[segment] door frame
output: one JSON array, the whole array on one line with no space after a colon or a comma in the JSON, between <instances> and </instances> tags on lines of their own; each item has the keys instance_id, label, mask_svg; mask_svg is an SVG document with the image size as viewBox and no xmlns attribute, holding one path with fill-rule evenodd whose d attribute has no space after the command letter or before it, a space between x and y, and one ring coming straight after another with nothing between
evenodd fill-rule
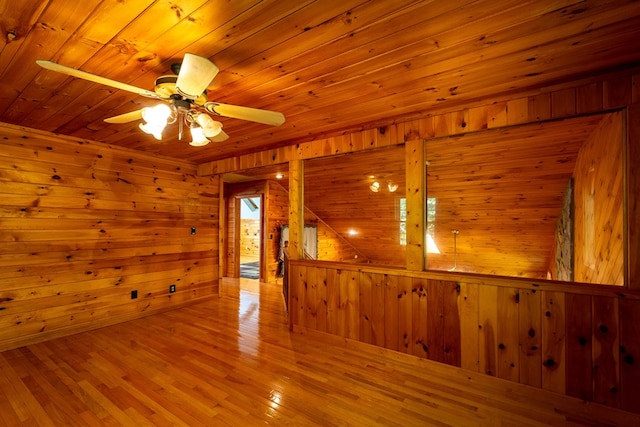
<instances>
[{"instance_id":1,"label":"door frame","mask_svg":"<svg viewBox=\"0 0 640 427\"><path fill-rule=\"evenodd\" d=\"M264 193L261 194L245 195L240 195L236 196L235 233L236 238L234 242L234 251L236 263L235 262L236 268L235 274L240 278L241 252L240 243L242 213L242 199L259 199L259 246L258 251L259 273L258 280L263 282L264 250L264 216L265 218L264 209Z\"/></svg>"},{"instance_id":2,"label":"door frame","mask_svg":"<svg viewBox=\"0 0 640 427\"><path fill-rule=\"evenodd\" d=\"M226 221L227 222L221 231L225 243L223 256L224 276L238 278L240 277L240 240L239 236L240 230L240 203L242 198L260 198L260 238L259 261L260 265L259 272L259 281L263 281L266 277L265 248L265 213L266 209L265 204L266 181L254 181L246 183L225 183L224 194L224 202ZM229 212L229 204L234 203L233 221L234 225L233 236L229 236ZM233 263L233 271L229 271L229 259L231 255Z\"/></svg>"}]
</instances>

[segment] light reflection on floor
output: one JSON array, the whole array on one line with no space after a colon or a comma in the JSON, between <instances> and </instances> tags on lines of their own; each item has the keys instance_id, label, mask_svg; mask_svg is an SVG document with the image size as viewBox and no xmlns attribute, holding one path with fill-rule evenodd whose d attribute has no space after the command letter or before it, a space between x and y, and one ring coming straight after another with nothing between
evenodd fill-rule
<instances>
[{"instance_id":1,"label":"light reflection on floor","mask_svg":"<svg viewBox=\"0 0 640 427\"><path fill-rule=\"evenodd\" d=\"M242 330L250 330L252 335L257 333L258 338L260 335L260 324L259 320L260 312L260 282L256 280L240 278L241 279L223 279L223 294L226 296L237 297L239 301L238 308L238 320L240 333L238 339L238 350L249 356L257 356L259 351L260 340L253 337L244 335Z\"/></svg>"}]
</instances>

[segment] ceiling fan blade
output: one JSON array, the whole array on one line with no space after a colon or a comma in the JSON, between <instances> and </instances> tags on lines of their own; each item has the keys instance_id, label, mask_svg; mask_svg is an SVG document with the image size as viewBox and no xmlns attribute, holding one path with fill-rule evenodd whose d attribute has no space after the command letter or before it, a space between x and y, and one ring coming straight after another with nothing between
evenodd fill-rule
<instances>
[{"instance_id":1,"label":"ceiling fan blade","mask_svg":"<svg viewBox=\"0 0 640 427\"><path fill-rule=\"evenodd\" d=\"M206 102L203 106L208 112L222 116L227 117L251 121L268 125L279 126L285 122L285 118L282 113L268 110L264 110L241 106L232 105L213 102Z\"/></svg>"},{"instance_id":2,"label":"ceiling fan blade","mask_svg":"<svg viewBox=\"0 0 640 427\"><path fill-rule=\"evenodd\" d=\"M226 140L230 137L223 131L220 131L220 133L214 137L209 138L210 141L215 142L221 142Z\"/></svg>"},{"instance_id":3,"label":"ceiling fan blade","mask_svg":"<svg viewBox=\"0 0 640 427\"><path fill-rule=\"evenodd\" d=\"M142 120L142 110L138 110L130 112L104 119L105 122L113 124L118 124L127 123L138 120Z\"/></svg>"},{"instance_id":4,"label":"ceiling fan blade","mask_svg":"<svg viewBox=\"0 0 640 427\"><path fill-rule=\"evenodd\" d=\"M36 60L37 64L46 69L93 82L133 93L150 98L161 99L165 99L154 92L106 78L86 72L45 60Z\"/></svg>"},{"instance_id":5,"label":"ceiling fan blade","mask_svg":"<svg viewBox=\"0 0 640 427\"><path fill-rule=\"evenodd\" d=\"M186 53L180 68L176 83L177 91L182 95L188 98L193 99L200 97L217 74L220 69L208 59L191 53Z\"/></svg>"}]
</instances>

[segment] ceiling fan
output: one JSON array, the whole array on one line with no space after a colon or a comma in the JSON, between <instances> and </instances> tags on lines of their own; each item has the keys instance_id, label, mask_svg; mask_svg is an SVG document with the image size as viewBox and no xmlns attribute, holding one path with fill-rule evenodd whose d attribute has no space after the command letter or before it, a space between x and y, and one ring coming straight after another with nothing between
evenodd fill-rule
<instances>
[{"instance_id":1,"label":"ceiling fan","mask_svg":"<svg viewBox=\"0 0 640 427\"><path fill-rule=\"evenodd\" d=\"M189 127L193 138L190 144L196 146L205 145L211 141L224 141L229 137L222 129L222 124L212 119L211 115L245 120L279 127L285 120L283 113L208 101L206 90L219 71L218 67L208 59L191 53L185 53L182 64L173 64L172 69L175 75L162 76L156 79L153 91L144 89L45 60L36 60L37 64L46 69L134 93L146 97L164 101L160 104L105 119L107 123L126 123L138 120L144 120L139 127L145 132L160 140L165 126L177 122L179 126L179 139L182 139L183 123Z\"/></svg>"}]
</instances>

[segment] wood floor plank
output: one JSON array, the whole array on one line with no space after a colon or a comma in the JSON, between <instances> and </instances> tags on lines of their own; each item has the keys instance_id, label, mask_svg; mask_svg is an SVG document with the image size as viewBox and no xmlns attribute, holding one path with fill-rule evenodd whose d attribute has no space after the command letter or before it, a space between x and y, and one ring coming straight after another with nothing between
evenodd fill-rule
<instances>
[{"instance_id":1,"label":"wood floor plank","mask_svg":"<svg viewBox=\"0 0 640 427\"><path fill-rule=\"evenodd\" d=\"M164 426L226 425L240 426L265 424L299 426L393 426L594 425L599 423L592 416L600 407L562 396L563 403L556 402L559 396L462 369L448 366L363 343L309 330L289 330L280 286L265 284L244 289L239 280L223 283L223 297L149 317L0 353L0 425L15 426L40 425L102 426L109 425ZM640 425L640 417L616 412L610 425Z\"/></svg>"}]
</instances>

